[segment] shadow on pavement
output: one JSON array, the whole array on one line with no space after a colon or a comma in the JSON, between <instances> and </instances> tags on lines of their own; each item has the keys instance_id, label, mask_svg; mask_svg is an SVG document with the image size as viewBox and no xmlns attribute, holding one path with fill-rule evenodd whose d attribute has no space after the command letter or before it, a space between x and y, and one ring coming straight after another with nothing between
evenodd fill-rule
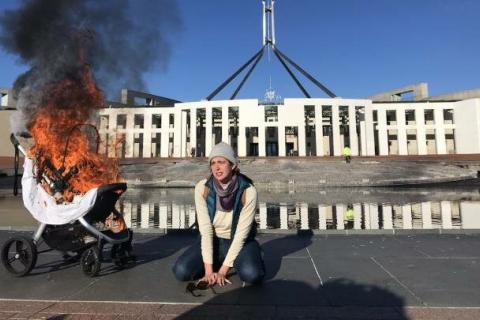
<instances>
[{"instance_id":1,"label":"shadow on pavement","mask_svg":"<svg viewBox=\"0 0 480 320\"><path fill-rule=\"evenodd\" d=\"M284 280L275 280L267 282L260 286L250 286L243 288L238 288L215 296L207 302L180 315L175 319L195 319L212 316L218 319L228 318L241 319L385 319L403 320L407 318L404 308L405 304L403 298L388 290L377 286L358 283L348 279L335 279L315 288L303 282Z\"/></svg>"},{"instance_id":2,"label":"shadow on pavement","mask_svg":"<svg viewBox=\"0 0 480 320\"><path fill-rule=\"evenodd\" d=\"M186 247L191 245L199 235L195 232L192 232L188 230L171 230L166 234L158 236L156 233L150 237L143 235L133 243L133 253L136 258L136 262L128 264L121 268L111 265L103 269L98 276L104 276L127 269L134 268L140 265L167 258ZM107 252L107 258L111 255ZM106 260L108 262L112 262L107 259Z\"/></svg>"},{"instance_id":3,"label":"shadow on pavement","mask_svg":"<svg viewBox=\"0 0 480 320\"><path fill-rule=\"evenodd\" d=\"M106 276L115 273L157 260L164 259L172 255L193 243L198 235L194 232L181 230L177 231L175 230L163 235L154 234L150 236L143 234L134 239L133 246L133 253L136 258L136 262L127 264L122 267L118 267L113 264L110 253L111 245L106 245L103 251L103 258L101 270L97 277ZM53 250L47 254L41 251L48 251L49 247L43 243L40 246L37 264L27 276L28 278L72 268L79 268L79 257L74 257L67 259L63 259L60 251ZM0 247L2 247L4 242L9 238L14 236L21 235L31 239L33 232L25 232L21 231L10 234L6 239L0 239Z\"/></svg>"},{"instance_id":4,"label":"shadow on pavement","mask_svg":"<svg viewBox=\"0 0 480 320\"><path fill-rule=\"evenodd\" d=\"M273 279L277 274L280 269L283 257L299 251L308 247L312 242L313 233L312 230L299 230L296 235L290 235L268 241L262 244L261 247L264 253L264 257L266 268L266 275L265 279L268 280Z\"/></svg>"}]
</instances>

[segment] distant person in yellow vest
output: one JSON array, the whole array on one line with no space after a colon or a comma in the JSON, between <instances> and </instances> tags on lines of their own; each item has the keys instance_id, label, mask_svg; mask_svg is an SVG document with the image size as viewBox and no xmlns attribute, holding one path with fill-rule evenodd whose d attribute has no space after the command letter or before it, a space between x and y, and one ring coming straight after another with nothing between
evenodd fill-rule
<instances>
[{"instance_id":1,"label":"distant person in yellow vest","mask_svg":"<svg viewBox=\"0 0 480 320\"><path fill-rule=\"evenodd\" d=\"M351 150L347 144L343 149L343 155L345 158L346 163L350 163L351 159Z\"/></svg>"},{"instance_id":2,"label":"distant person in yellow vest","mask_svg":"<svg viewBox=\"0 0 480 320\"><path fill-rule=\"evenodd\" d=\"M353 228L354 220L354 212L353 207L350 203L347 207L347 209L344 216L345 228L347 229L351 229Z\"/></svg>"}]
</instances>

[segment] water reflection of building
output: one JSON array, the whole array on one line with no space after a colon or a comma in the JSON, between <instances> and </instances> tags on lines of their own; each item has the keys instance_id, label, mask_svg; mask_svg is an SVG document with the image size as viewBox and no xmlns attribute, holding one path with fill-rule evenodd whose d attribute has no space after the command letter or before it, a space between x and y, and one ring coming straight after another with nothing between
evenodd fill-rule
<instances>
[{"instance_id":1,"label":"water reflection of building","mask_svg":"<svg viewBox=\"0 0 480 320\"><path fill-rule=\"evenodd\" d=\"M325 230L332 229L341 230L346 228L359 230L420 229L480 229L480 201L458 201L437 201L398 205L369 203L361 203L353 204L353 220L349 225L345 216L347 204L330 205L299 203L294 204L280 203L260 203L256 219L261 230L271 229L304 229ZM129 226L139 228L184 229L191 227L195 222L195 209L193 204L178 204L165 202L140 204L124 200L120 202L120 208Z\"/></svg>"}]
</instances>

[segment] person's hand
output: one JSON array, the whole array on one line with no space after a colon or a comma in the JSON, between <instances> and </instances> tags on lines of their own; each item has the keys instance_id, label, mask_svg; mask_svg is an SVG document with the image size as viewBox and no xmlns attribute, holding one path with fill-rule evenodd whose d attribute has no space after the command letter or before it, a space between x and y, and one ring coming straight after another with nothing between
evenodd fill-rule
<instances>
[{"instance_id":1,"label":"person's hand","mask_svg":"<svg viewBox=\"0 0 480 320\"><path fill-rule=\"evenodd\" d=\"M217 280L217 274L213 272L213 266L210 264L205 263L204 265L205 269L205 275L197 282L206 282L211 286L215 284Z\"/></svg>"},{"instance_id":2,"label":"person's hand","mask_svg":"<svg viewBox=\"0 0 480 320\"><path fill-rule=\"evenodd\" d=\"M222 265L222 266L218 272L217 275L217 279L216 283L221 287L222 287L228 284L231 284L231 281L228 280L227 275L230 268L228 266Z\"/></svg>"},{"instance_id":3,"label":"person's hand","mask_svg":"<svg viewBox=\"0 0 480 320\"><path fill-rule=\"evenodd\" d=\"M207 282L210 286L214 285L217 281L217 273L211 273L209 274L205 274L203 278L202 278L197 282Z\"/></svg>"},{"instance_id":4,"label":"person's hand","mask_svg":"<svg viewBox=\"0 0 480 320\"><path fill-rule=\"evenodd\" d=\"M221 272L217 273L217 277L216 282L220 287L223 287L227 285L227 284L231 284L231 281L227 279L226 274L220 273Z\"/></svg>"}]
</instances>

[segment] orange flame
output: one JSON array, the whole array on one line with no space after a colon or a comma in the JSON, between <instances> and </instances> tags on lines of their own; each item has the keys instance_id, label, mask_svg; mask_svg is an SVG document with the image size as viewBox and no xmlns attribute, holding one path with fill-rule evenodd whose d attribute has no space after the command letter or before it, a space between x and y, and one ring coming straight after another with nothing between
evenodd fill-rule
<instances>
[{"instance_id":1,"label":"orange flame","mask_svg":"<svg viewBox=\"0 0 480 320\"><path fill-rule=\"evenodd\" d=\"M74 194L82 194L93 188L103 185L120 181L117 159L110 159L105 155L101 155L91 149L88 138L85 133L78 129L81 125L91 123L98 109L104 102L103 94L96 84L89 68L85 67L78 72L63 80L46 87L44 101L29 126L29 130L33 137L35 144L29 151L29 156L37 159L37 168L44 168L45 175L53 177L53 172L45 165L48 161L57 170L63 167L65 174L75 167L79 170L67 182L68 187L63 191L63 198L68 201L72 201ZM68 141L68 150L65 149Z\"/></svg>"}]
</instances>

